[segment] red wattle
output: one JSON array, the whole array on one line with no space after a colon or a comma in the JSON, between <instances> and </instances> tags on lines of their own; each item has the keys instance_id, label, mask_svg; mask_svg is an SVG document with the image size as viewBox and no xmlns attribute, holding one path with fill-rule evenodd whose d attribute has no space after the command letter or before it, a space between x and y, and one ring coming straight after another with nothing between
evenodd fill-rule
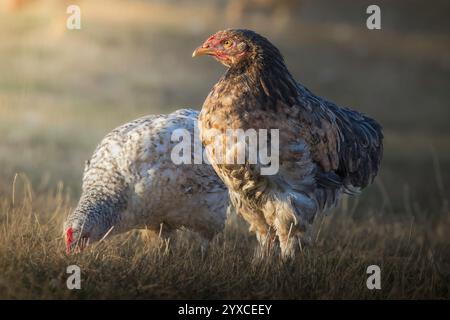
<instances>
[{"instance_id":1,"label":"red wattle","mask_svg":"<svg viewBox=\"0 0 450 320\"><path fill-rule=\"evenodd\" d=\"M72 227L71 227L67 229L66 234L66 252L69 253L70 253L71 246L73 241L73 231Z\"/></svg>"}]
</instances>

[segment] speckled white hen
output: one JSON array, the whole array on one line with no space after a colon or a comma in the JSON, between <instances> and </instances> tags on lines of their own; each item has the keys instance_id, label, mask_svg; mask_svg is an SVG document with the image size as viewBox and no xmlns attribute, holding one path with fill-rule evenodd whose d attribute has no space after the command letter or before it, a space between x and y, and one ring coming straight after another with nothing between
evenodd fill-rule
<instances>
[{"instance_id":1,"label":"speckled white hen","mask_svg":"<svg viewBox=\"0 0 450 320\"><path fill-rule=\"evenodd\" d=\"M64 226L66 246L68 253L75 248L80 248L80 243L92 242L100 239L111 230L115 233L125 232L131 229L146 228L159 232L162 223L165 236L182 226L196 232L208 240L223 229L228 205L228 192L209 164L187 164L175 165L171 158L172 149L177 142L170 141L173 131L177 129L187 129L193 136L199 112L189 109L182 109L168 115L156 115L146 116L121 126L114 130L105 137L95 151L90 161L87 161L83 179L82 194L76 209L68 216Z\"/></svg>"}]
</instances>

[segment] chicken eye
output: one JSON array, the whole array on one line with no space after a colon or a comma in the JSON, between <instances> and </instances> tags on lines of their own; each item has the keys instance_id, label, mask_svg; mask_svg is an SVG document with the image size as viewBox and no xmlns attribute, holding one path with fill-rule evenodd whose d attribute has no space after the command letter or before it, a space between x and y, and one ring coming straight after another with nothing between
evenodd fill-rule
<instances>
[{"instance_id":1,"label":"chicken eye","mask_svg":"<svg viewBox=\"0 0 450 320\"><path fill-rule=\"evenodd\" d=\"M223 46L226 48L228 48L232 46L233 42L230 40L226 40L223 42Z\"/></svg>"}]
</instances>

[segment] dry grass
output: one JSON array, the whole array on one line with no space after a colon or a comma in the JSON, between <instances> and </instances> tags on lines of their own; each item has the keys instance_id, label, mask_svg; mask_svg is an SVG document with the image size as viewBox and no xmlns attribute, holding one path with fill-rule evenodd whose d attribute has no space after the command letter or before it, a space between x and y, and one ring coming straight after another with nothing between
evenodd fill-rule
<instances>
[{"instance_id":1,"label":"dry grass","mask_svg":"<svg viewBox=\"0 0 450 320\"><path fill-rule=\"evenodd\" d=\"M183 106L199 106L224 69L209 59L194 61L190 59L191 52L210 33L228 26L223 18L224 12L214 1L189 1L173 2L134 0L82 1L82 31L65 32L61 28L61 6L55 6L55 0L38 0L21 12L0 12L0 298L398 298L449 298L450 242L450 129L448 125L450 93L450 25L446 15L449 1L439 0L431 7L419 0L378 1L383 11L383 31L373 33L365 28L365 8L372 1L332 0L310 0L286 32L276 32L268 19L252 17L242 23L243 27L252 28L268 36L280 47L293 74L314 91L342 105L352 106L375 117L385 128L385 154L378 182L356 199L348 200L330 216L316 220L315 243L290 264L280 265L275 258L257 266L250 262L255 239L247 233L245 224L236 218L202 258L199 243L186 233L181 233L179 241L168 245L143 237L136 232L110 238L80 255L66 257L61 236L62 221L79 196L83 164L103 136L116 126L145 114L167 112ZM65 285L66 267L73 262L82 268L82 291L68 291ZM365 288L366 266L377 263L382 269L382 290L374 292ZM24 172L17 179L13 189L15 172Z\"/></svg>"},{"instance_id":2,"label":"dry grass","mask_svg":"<svg viewBox=\"0 0 450 320\"><path fill-rule=\"evenodd\" d=\"M64 253L64 245L61 235L61 225L64 213L68 212L71 201L62 188L43 194L35 193L27 180L19 176L16 182L15 192L3 197L0 204L0 298L14 299L97 298L195 298L199 299L226 298L257 298L322 299L403 298L450 298L449 284L450 248L449 242L450 226L450 214L444 214L430 218L407 216L400 218L381 212L361 212L357 201L351 200L348 209L339 208L333 215L317 219L313 238L315 243L290 263L280 264L276 256L261 263L253 263L251 258L255 240L246 231L243 222L233 217L223 234L215 239L206 253L202 254L199 242L187 232L180 232L174 244L133 232L111 238L79 254L68 256ZM366 267L373 264L380 265L382 272L382 291L371 291L366 288ZM66 286L66 267L72 264L80 265L82 272L82 290L69 291Z\"/></svg>"}]
</instances>

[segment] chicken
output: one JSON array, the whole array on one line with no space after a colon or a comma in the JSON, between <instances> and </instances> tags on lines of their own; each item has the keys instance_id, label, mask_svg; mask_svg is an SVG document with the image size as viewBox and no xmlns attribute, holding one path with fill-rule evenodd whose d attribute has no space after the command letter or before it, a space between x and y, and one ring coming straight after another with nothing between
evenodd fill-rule
<instances>
[{"instance_id":1,"label":"chicken","mask_svg":"<svg viewBox=\"0 0 450 320\"><path fill-rule=\"evenodd\" d=\"M110 232L119 233L133 229L144 228L159 232L162 224L162 237L169 237L176 229L184 227L198 233L203 239L209 240L224 228L228 203L227 189L209 164L176 164L173 160L172 151L177 144L172 135L177 129L184 129L192 135L197 124L198 111L183 108L171 114L146 116L121 126L109 133L96 149L90 161L87 162L83 178L82 195L76 208L67 218L64 224L66 247L68 252L83 248L87 243L99 240Z\"/></svg>"},{"instance_id":2,"label":"chicken","mask_svg":"<svg viewBox=\"0 0 450 320\"><path fill-rule=\"evenodd\" d=\"M372 182L379 170L382 156L382 128L376 121L361 113L339 106L316 95L295 80L287 68L279 50L264 37L250 30L230 29L215 33L193 52L193 56L210 55L229 68L206 98L199 117L200 137L216 172L229 189L231 201L237 210L250 225L250 230L255 232L260 244L262 255L274 243L278 242L283 258L294 257L302 238L309 229L316 215L335 205L342 193L355 194ZM252 163L246 158L244 163L234 162L236 149L238 142L226 138L227 130L240 130L245 132L249 130L278 132L278 141L274 135L268 135L268 143L278 143L277 153L278 169L273 175L262 174L263 163L259 157L257 163ZM244 145L245 152L252 150L247 139ZM232 161L223 161L223 149Z\"/></svg>"}]
</instances>

